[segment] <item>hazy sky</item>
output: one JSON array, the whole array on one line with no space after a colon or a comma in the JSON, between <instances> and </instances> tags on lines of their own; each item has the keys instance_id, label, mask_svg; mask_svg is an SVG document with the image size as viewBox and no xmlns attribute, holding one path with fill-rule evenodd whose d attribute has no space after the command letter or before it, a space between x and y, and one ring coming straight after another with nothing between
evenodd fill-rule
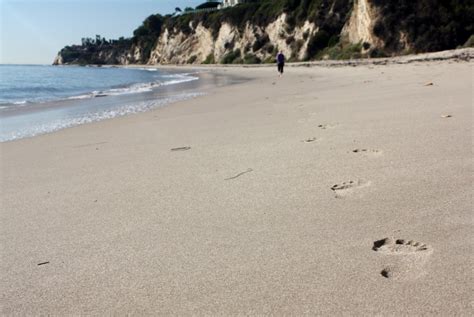
<instances>
[{"instance_id":1,"label":"hazy sky","mask_svg":"<svg viewBox=\"0 0 474 317\"><path fill-rule=\"evenodd\" d=\"M174 7L196 6L206 0L0 0L0 64L51 64L58 51L64 46L72 44L80 44L82 37L94 37L97 33L106 38L131 37L133 31L148 16L155 13L165 14L174 12Z\"/></svg>"}]
</instances>

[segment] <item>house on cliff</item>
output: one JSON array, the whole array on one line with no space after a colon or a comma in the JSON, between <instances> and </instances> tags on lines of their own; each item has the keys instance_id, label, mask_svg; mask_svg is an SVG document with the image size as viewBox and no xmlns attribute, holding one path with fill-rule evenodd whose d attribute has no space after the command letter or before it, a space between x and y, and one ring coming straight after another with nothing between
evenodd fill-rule
<instances>
[{"instance_id":1,"label":"house on cliff","mask_svg":"<svg viewBox=\"0 0 474 317\"><path fill-rule=\"evenodd\" d=\"M223 0L221 4L217 7L220 9L235 6L235 5L247 2L251 2L248 0Z\"/></svg>"},{"instance_id":2,"label":"house on cliff","mask_svg":"<svg viewBox=\"0 0 474 317\"><path fill-rule=\"evenodd\" d=\"M232 7L239 4L259 1L257 0L205 0L207 1L199 5L194 9L196 10L190 10L184 13L198 12L205 11L211 11L218 10L230 7Z\"/></svg>"}]
</instances>

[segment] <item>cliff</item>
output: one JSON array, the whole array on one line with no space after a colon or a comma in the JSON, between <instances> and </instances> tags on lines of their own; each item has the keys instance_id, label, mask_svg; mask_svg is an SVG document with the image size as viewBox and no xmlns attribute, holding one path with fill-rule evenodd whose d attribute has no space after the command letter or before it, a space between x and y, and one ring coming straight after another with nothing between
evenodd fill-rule
<instances>
[{"instance_id":1,"label":"cliff","mask_svg":"<svg viewBox=\"0 0 474 317\"><path fill-rule=\"evenodd\" d=\"M132 39L83 43L83 45L69 46L59 52L53 64L185 64L220 63L252 63L273 62L276 51L281 50L292 61L323 59L342 59L369 56L375 57L453 49L465 43L474 32L473 22L470 17L474 16L474 5L458 1L421 0L417 1L403 0L390 1L376 0L261 0L218 11L186 14L176 17L170 16L152 15L135 31Z\"/></svg>"},{"instance_id":2,"label":"cliff","mask_svg":"<svg viewBox=\"0 0 474 317\"><path fill-rule=\"evenodd\" d=\"M286 23L287 15L284 13L268 25L260 26L247 22L241 30L230 22L223 22L219 28L217 36L213 36L213 30L205 27L201 21L196 26L192 21L190 25L191 33L186 35L182 30L175 29L171 30L166 29L158 40L148 60L148 64L156 64L211 63L258 63L271 60L276 54L278 50L282 50L285 55L295 60L302 60L306 58L307 46L316 29L315 24L307 21L302 25L295 27L292 31L288 30Z\"/></svg>"}]
</instances>

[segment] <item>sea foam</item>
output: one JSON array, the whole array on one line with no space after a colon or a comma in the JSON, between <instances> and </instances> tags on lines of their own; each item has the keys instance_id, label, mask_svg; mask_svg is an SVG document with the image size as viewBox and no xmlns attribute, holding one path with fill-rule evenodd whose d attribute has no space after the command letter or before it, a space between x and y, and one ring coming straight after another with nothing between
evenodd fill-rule
<instances>
[{"instance_id":1,"label":"sea foam","mask_svg":"<svg viewBox=\"0 0 474 317\"><path fill-rule=\"evenodd\" d=\"M194 92L190 93L184 93L166 97L164 98L150 101L138 102L123 105L110 109L101 111L89 112L78 115L47 121L49 122L34 122L34 120L26 126L19 128L10 129L4 126L0 132L0 142L10 141L57 131L63 129L85 124L123 116L151 110L172 103L185 100L204 95L206 93L198 92Z\"/></svg>"}]
</instances>

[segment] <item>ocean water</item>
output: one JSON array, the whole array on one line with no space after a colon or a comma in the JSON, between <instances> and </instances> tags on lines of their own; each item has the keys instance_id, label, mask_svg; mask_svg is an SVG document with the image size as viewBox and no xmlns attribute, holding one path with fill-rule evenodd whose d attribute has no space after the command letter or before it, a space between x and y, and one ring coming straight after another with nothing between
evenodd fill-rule
<instances>
[{"instance_id":1,"label":"ocean water","mask_svg":"<svg viewBox=\"0 0 474 317\"><path fill-rule=\"evenodd\" d=\"M202 95L212 87L229 84L237 81L223 76L204 72L190 71L166 71L156 68L81 67L69 66L23 65L0 65L0 143L51 132L74 126L149 110L175 102Z\"/></svg>"}]
</instances>

